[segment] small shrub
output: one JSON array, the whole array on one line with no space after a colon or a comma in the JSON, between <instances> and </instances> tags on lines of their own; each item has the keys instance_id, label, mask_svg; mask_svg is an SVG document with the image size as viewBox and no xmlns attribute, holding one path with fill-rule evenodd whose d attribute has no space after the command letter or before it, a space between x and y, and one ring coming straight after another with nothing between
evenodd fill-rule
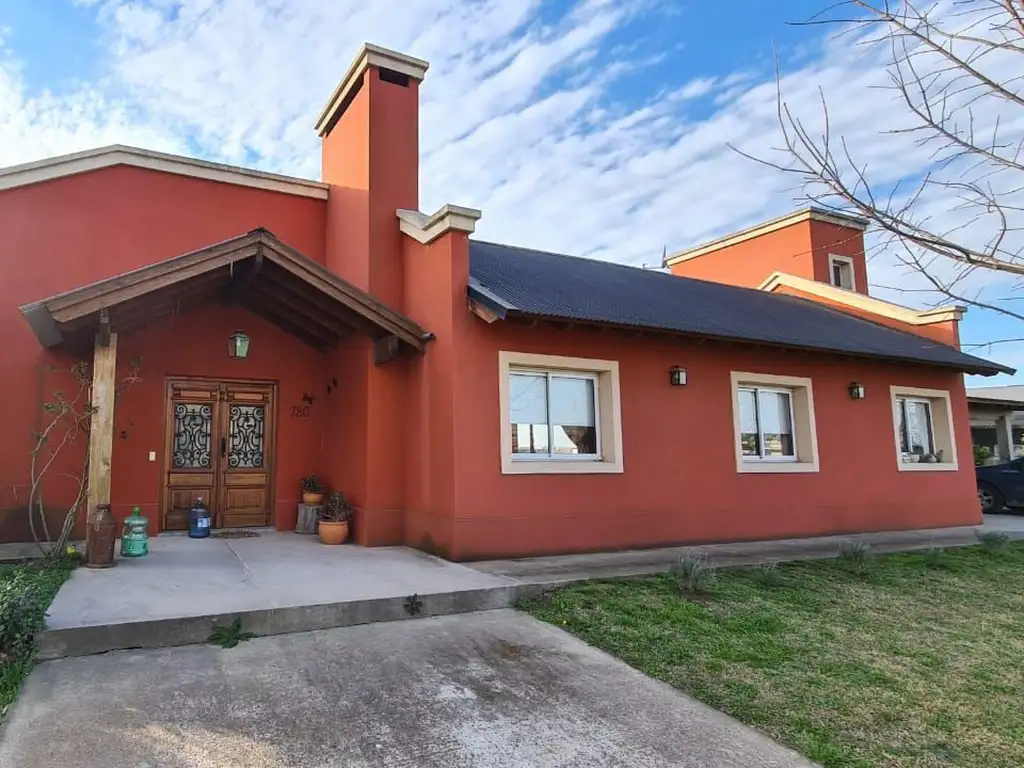
<instances>
[{"instance_id":1,"label":"small shrub","mask_svg":"<svg viewBox=\"0 0 1024 768\"><path fill-rule=\"evenodd\" d=\"M787 581L776 561L768 561L754 567L753 572L754 580L760 585L773 588L785 586Z\"/></svg>"},{"instance_id":2,"label":"small shrub","mask_svg":"<svg viewBox=\"0 0 1024 768\"><path fill-rule=\"evenodd\" d=\"M0 660L11 658L18 658L30 655L33 647L35 634L42 628L44 611L41 607L43 597L39 586L26 577L21 570L13 572L0 580Z\"/></svg>"},{"instance_id":3,"label":"small shrub","mask_svg":"<svg viewBox=\"0 0 1024 768\"><path fill-rule=\"evenodd\" d=\"M706 556L702 555L692 556L687 555L680 558L669 570L669 575L672 581L679 591L683 593L704 593L710 590L714 583L716 578L715 572L708 563Z\"/></svg>"},{"instance_id":4,"label":"small shrub","mask_svg":"<svg viewBox=\"0 0 1024 768\"><path fill-rule=\"evenodd\" d=\"M979 542L984 552L987 554L996 556L1004 554L1009 550L1010 538L1008 534L1003 532L986 532L978 535Z\"/></svg>"},{"instance_id":5,"label":"small shrub","mask_svg":"<svg viewBox=\"0 0 1024 768\"><path fill-rule=\"evenodd\" d=\"M973 452L974 462L976 466L985 465L993 455L991 450L988 446L980 445L973 445Z\"/></svg>"},{"instance_id":6,"label":"small shrub","mask_svg":"<svg viewBox=\"0 0 1024 768\"><path fill-rule=\"evenodd\" d=\"M840 558L848 567L853 574L861 577L866 575L870 569L870 548L868 544L860 541L848 541L841 544L840 549Z\"/></svg>"}]
</instances>

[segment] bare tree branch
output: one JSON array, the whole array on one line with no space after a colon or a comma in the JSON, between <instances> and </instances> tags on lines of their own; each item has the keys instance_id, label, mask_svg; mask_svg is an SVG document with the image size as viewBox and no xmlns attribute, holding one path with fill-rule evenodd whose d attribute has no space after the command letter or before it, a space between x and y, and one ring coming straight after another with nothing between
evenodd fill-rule
<instances>
[{"instance_id":1,"label":"bare tree branch","mask_svg":"<svg viewBox=\"0 0 1024 768\"><path fill-rule=\"evenodd\" d=\"M890 255L930 293L1019 320L1024 316L996 300L983 299L979 290L970 288L982 270L1002 274L1001 280L1015 287L1024 283L1024 13L1024 0L921 0L843 0L802 24L834 24L841 35L852 35L875 55L886 52L888 84L902 110L885 134L909 137L931 165L924 173L893 183L887 174L859 160L845 136L835 133L825 93L820 93L820 129L809 127L784 99L783 78L776 63L777 107L782 160L756 156L735 148L740 154L799 180L803 197L815 206L866 218ZM928 215L937 200L948 203L949 216Z\"/></svg>"}]
</instances>

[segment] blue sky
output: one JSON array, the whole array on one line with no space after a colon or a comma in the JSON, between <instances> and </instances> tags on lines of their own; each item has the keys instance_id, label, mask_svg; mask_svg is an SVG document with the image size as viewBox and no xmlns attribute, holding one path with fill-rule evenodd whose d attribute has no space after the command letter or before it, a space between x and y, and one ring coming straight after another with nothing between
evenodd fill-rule
<instances>
[{"instance_id":1,"label":"blue sky","mask_svg":"<svg viewBox=\"0 0 1024 768\"><path fill-rule=\"evenodd\" d=\"M830 5L832 0L746 0L742 4L668 0L373 0L0 0L0 166L117 142L316 177L318 156L312 121L362 41L368 40L425 58L432 64L422 91L421 140L423 209L449 201L483 209L481 236L629 263L656 264L664 247L673 251L790 210L800 203L791 180L739 157L727 142L764 157L778 144L773 55L779 56L787 102L810 122L820 121L819 86L827 96L834 128L893 178L919 176L928 163L882 133L891 125L893 98L876 87L885 80L884 57L824 28L791 26ZM1019 322L973 308L961 328L965 344L1022 336ZM878 286L919 287L885 252L869 245L871 281ZM1024 344L1004 344L977 352L1024 368ZM980 276L976 286L986 298L1003 299L1012 287L991 276ZM935 302L935 297L874 287L873 294L903 303ZM929 201L937 215L945 215L951 201Z\"/></svg>"}]
</instances>

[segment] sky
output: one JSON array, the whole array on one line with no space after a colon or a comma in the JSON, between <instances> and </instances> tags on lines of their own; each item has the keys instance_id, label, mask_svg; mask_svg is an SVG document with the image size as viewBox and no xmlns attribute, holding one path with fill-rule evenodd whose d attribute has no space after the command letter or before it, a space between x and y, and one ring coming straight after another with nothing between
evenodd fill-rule
<instances>
[{"instance_id":1,"label":"sky","mask_svg":"<svg viewBox=\"0 0 1024 768\"><path fill-rule=\"evenodd\" d=\"M899 110L892 93L878 87L885 81L885 52L860 46L831 27L793 25L831 5L831 0L742 0L738 4L688 0L76 0L0 0L0 167L117 142L311 178L318 175L319 150L312 124L364 40L427 59L431 66L421 90L421 208L428 212L447 202L483 209L479 237L630 264L657 266L662 256L800 207L800 192L791 177L745 159L729 145L765 158L778 146L776 65L786 102L813 127L821 124L821 95L829 106L831 126L883 179L916 178L928 168L929 156L888 133ZM932 305L937 297L890 289L918 285L889 255L869 243L871 294L907 305ZM1024 336L1020 322L972 307L960 330L965 346ZM1024 343L1007 343L967 350L1024 369ZM980 275L974 284L987 300L1013 300L1013 286L996 275ZM948 215L956 201L939 198L926 201L938 217ZM1024 382L1022 376L967 380L970 386Z\"/></svg>"}]
</instances>

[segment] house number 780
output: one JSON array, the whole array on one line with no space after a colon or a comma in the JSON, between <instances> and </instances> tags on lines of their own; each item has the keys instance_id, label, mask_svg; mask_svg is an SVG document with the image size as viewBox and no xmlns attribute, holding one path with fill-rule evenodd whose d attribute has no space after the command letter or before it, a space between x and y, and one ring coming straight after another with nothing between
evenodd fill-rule
<instances>
[{"instance_id":1,"label":"house number 780","mask_svg":"<svg viewBox=\"0 0 1024 768\"><path fill-rule=\"evenodd\" d=\"M306 404L301 406L291 406L291 418L305 418L311 416L311 405Z\"/></svg>"}]
</instances>

